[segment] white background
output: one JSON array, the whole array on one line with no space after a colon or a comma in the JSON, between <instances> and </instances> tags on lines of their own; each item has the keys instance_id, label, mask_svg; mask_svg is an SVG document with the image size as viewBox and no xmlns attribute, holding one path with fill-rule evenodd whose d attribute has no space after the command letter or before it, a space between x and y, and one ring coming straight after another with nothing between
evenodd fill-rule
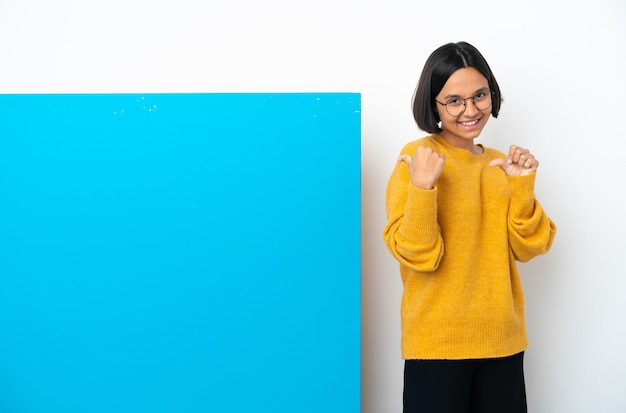
<instances>
[{"instance_id":1,"label":"white background","mask_svg":"<svg viewBox=\"0 0 626 413\"><path fill-rule=\"evenodd\" d=\"M474 44L485 55L501 86L505 100L499 118L490 121L479 141L504 151L513 143L532 149L540 163L536 194L559 228L552 252L520 266L527 296L527 319L531 343L526 356L527 388L531 413L591 412L622 413L626 411L626 293L624 200L626 91L626 3L620 0L527 1L514 3L495 1L335 0L300 1L272 0L198 1L118 0L94 1L0 0L0 93L301 92L361 92L362 103L362 413L400 413L403 363L400 357L399 305L401 286L397 265L385 249L381 235L385 223L384 200L386 182L402 144L424 135L413 123L410 106L413 89L429 52L446 42L464 40ZM302 162L316 162L301 153Z\"/></svg>"}]
</instances>

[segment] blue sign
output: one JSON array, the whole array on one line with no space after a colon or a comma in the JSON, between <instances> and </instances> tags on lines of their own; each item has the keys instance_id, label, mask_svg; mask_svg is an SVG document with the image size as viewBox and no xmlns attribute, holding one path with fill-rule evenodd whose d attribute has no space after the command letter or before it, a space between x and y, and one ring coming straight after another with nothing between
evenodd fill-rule
<instances>
[{"instance_id":1,"label":"blue sign","mask_svg":"<svg viewBox=\"0 0 626 413\"><path fill-rule=\"evenodd\" d=\"M178 94L0 95L0 411L9 413L194 412L357 413L360 406L360 94Z\"/></svg>"}]
</instances>

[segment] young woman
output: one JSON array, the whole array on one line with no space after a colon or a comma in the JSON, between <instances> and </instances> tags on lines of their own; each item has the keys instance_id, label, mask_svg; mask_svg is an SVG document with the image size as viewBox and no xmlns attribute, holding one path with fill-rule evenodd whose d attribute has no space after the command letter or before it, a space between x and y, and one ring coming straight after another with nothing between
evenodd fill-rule
<instances>
[{"instance_id":1,"label":"young woman","mask_svg":"<svg viewBox=\"0 0 626 413\"><path fill-rule=\"evenodd\" d=\"M523 367L523 352L527 346L523 291L515 261L524 262L549 251L557 229L534 196L534 186L538 161L529 150L512 144L506 154L475 142L491 116L497 117L502 100L499 86L488 64L478 50L466 42L447 44L435 50L427 60L416 89L413 105L414 116L418 127L432 135L408 143L402 150L388 184L386 202L388 220L383 236L390 251L400 264L400 272L404 288L401 306L402 354L405 361L404 386L404 412L441 412L514 413L527 411Z\"/></svg>"}]
</instances>

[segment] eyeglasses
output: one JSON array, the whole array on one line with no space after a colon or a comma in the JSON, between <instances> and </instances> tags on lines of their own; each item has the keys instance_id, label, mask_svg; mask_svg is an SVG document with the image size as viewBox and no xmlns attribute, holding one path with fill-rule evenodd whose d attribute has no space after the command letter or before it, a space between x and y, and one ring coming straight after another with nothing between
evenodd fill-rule
<instances>
[{"instance_id":1,"label":"eyeglasses","mask_svg":"<svg viewBox=\"0 0 626 413\"><path fill-rule=\"evenodd\" d=\"M484 110L489 108L492 103L492 92L488 91L484 91L476 94L476 95L466 98L453 98L444 103L440 102L435 99L435 101L445 107L448 114L454 117L460 116L466 109L466 100L471 99L476 108L480 110Z\"/></svg>"}]
</instances>

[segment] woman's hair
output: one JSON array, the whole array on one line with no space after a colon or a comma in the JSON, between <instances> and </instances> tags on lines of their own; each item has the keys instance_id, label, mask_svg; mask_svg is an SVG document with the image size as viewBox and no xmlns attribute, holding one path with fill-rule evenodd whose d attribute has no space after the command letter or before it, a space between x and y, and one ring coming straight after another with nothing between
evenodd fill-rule
<instances>
[{"instance_id":1,"label":"woman's hair","mask_svg":"<svg viewBox=\"0 0 626 413\"><path fill-rule=\"evenodd\" d=\"M497 119L502 100L500 89L496 80L487 62L478 50L473 46L465 42L449 43L438 48L429 56L419 79L413 99L413 114L419 128L430 133L439 133L442 129L437 125L440 121L435 105L435 98L440 92L450 76L458 69L472 67L476 69L487 79L492 96L492 105L491 114Z\"/></svg>"}]
</instances>

